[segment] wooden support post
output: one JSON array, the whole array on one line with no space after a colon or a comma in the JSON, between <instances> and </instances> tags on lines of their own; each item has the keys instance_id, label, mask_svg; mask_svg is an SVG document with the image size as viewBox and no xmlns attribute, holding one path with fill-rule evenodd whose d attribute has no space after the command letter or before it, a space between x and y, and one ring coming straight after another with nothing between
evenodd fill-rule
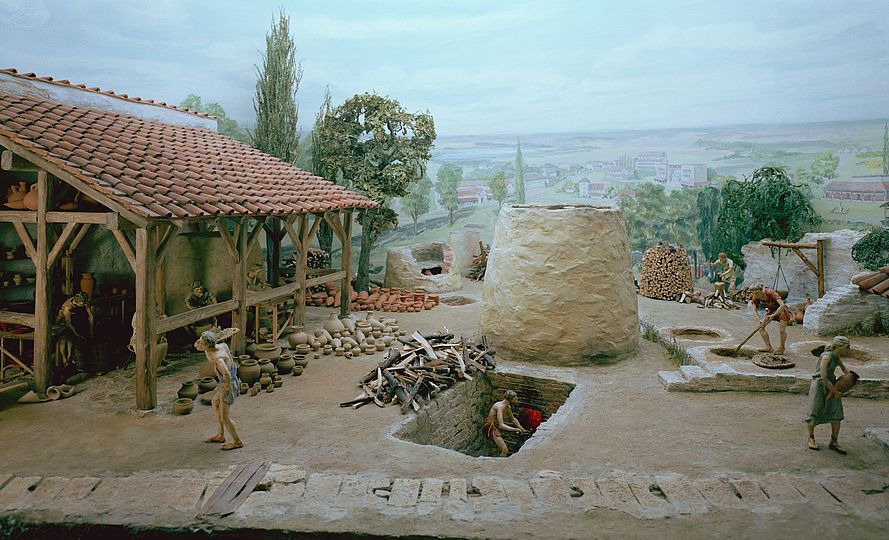
<instances>
[{"instance_id":1,"label":"wooden support post","mask_svg":"<svg viewBox=\"0 0 889 540\"><path fill-rule=\"evenodd\" d=\"M237 257L233 264L232 299L237 301L238 305L232 314L232 326L239 328L240 332L234 335L231 342L231 350L235 355L243 354L245 343L247 327L247 296L248 248L247 222L244 220L237 223L235 237L232 241Z\"/></svg>"},{"instance_id":2,"label":"wooden support post","mask_svg":"<svg viewBox=\"0 0 889 540\"><path fill-rule=\"evenodd\" d=\"M157 348L155 295L156 229L152 228L140 228L136 230L135 260L136 294L134 331L136 404L137 409L148 410L155 408L157 403L156 390L156 352Z\"/></svg>"},{"instance_id":3,"label":"wooden support post","mask_svg":"<svg viewBox=\"0 0 889 540\"><path fill-rule=\"evenodd\" d=\"M308 235L310 231L308 214L304 214L299 217L300 223L298 245L299 253L296 263L295 269L297 282L300 286L296 294L293 319L296 325L305 325L306 297L307 261L308 239Z\"/></svg>"},{"instance_id":4,"label":"wooden support post","mask_svg":"<svg viewBox=\"0 0 889 540\"><path fill-rule=\"evenodd\" d=\"M34 352L33 366L35 391L39 394L45 394L47 387L51 384L52 328L51 312L52 308L52 274L49 270L48 263L50 232L46 217L52 195L52 184L45 170L40 170L37 177L38 200L37 221L37 238L34 261L36 270L35 297Z\"/></svg>"},{"instance_id":5,"label":"wooden support post","mask_svg":"<svg viewBox=\"0 0 889 540\"><path fill-rule=\"evenodd\" d=\"M342 258L342 268L346 275L343 279L341 287L341 316L345 317L349 315L351 311L351 248L352 226L353 222L351 209L343 211L343 223Z\"/></svg>"},{"instance_id":6,"label":"wooden support post","mask_svg":"<svg viewBox=\"0 0 889 540\"><path fill-rule=\"evenodd\" d=\"M818 298L825 296L825 278L824 251L824 246L825 240L821 239L816 241L816 263L818 271L817 273L818 283Z\"/></svg>"}]
</instances>

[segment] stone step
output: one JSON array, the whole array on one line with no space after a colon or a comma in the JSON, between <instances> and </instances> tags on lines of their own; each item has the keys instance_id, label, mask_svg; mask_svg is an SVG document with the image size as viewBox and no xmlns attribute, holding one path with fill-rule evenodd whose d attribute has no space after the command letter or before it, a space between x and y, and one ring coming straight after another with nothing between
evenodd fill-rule
<instances>
[{"instance_id":1,"label":"stone step","mask_svg":"<svg viewBox=\"0 0 889 540\"><path fill-rule=\"evenodd\" d=\"M707 371L701 367L696 365L682 365L678 368L685 378L687 380L691 381L695 379L699 379L711 376L711 374Z\"/></svg>"},{"instance_id":2,"label":"stone step","mask_svg":"<svg viewBox=\"0 0 889 540\"><path fill-rule=\"evenodd\" d=\"M710 506L706 500L687 478L674 474L668 475L656 475L655 478L659 487L667 497L667 499L680 514L699 514L709 512Z\"/></svg>"},{"instance_id":3,"label":"stone step","mask_svg":"<svg viewBox=\"0 0 889 540\"><path fill-rule=\"evenodd\" d=\"M688 383L688 381L680 371L659 371L658 374L659 379L667 391L675 391L681 389L679 388Z\"/></svg>"}]
</instances>

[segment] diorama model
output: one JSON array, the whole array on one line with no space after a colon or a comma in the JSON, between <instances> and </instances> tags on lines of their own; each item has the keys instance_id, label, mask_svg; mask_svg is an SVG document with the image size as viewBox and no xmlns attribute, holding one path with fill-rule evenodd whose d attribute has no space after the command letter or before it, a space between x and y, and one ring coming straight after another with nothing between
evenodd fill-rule
<instances>
[{"instance_id":1,"label":"diorama model","mask_svg":"<svg viewBox=\"0 0 889 540\"><path fill-rule=\"evenodd\" d=\"M491 408L485 423L482 429L486 438L493 440L500 452L500 457L506 457L509 452L508 448L502 436L502 431L515 432L521 434L527 434L528 432L515 417L512 412L511 405L517 403L517 395L515 391L511 390L507 390L503 400L496 402ZM512 426L506 423L507 420L515 426Z\"/></svg>"},{"instance_id":2,"label":"diorama model","mask_svg":"<svg viewBox=\"0 0 889 540\"><path fill-rule=\"evenodd\" d=\"M234 399L240 395L239 390L240 383L237 373L237 365L227 344L220 342L219 337L214 331L204 331L194 345L197 350L205 352L207 362L212 365L221 383L220 387L212 399L212 404L217 420L219 429L218 434L209 438L204 442L213 443L225 443L221 446L221 450L230 450L243 447L243 443L230 416L230 407L234 404ZM225 435L226 427L233 438L231 442L226 442Z\"/></svg>"},{"instance_id":3,"label":"diorama model","mask_svg":"<svg viewBox=\"0 0 889 540\"><path fill-rule=\"evenodd\" d=\"M756 320L760 323L759 333L764 342L764 348L759 349L760 352L773 353L777 355L784 354L787 335L786 329L792 318L790 310L784 303L779 292L758 283L751 288L752 295L751 304ZM779 335L780 343L777 349L773 349L766 327L776 318L779 323ZM760 319L759 310L761 304L766 310L765 316Z\"/></svg>"},{"instance_id":4,"label":"diorama model","mask_svg":"<svg viewBox=\"0 0 889 540\"><path fill-rule=\"evenodd\" d=\"M828 447L841 454L848 453L837 442L841 422L844 417L842 398L845 392L854 384L858 377L846 367L842 360L841 355L850 353L850 340L844 336L836 336L819 357L809 392L809 413L806 419L808 435L808 449L819 450L814 435L815 425L830 423L831 427L831 437ZM844 375L838 379L835 374L837 368L841 369Z\"/></svg>"}]
</instances>

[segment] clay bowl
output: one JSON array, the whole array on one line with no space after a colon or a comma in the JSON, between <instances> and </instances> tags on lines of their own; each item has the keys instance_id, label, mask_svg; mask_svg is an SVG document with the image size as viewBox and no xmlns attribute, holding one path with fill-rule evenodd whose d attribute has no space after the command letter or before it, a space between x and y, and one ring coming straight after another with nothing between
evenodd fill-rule
<instances>
[{"instance_id":1,"label":"clay bowl","mask_svg":"<svg viewBox=\"0 0 889 540\"><path fill-rule=\"evenodd\" d=\"M187 398L178 398L173 402L172 409L173 414L182 415L188 414L192 411L194 403L193 399Z\"/></svg>"},{"instance_id":2,"label":"clay bowl","mask_svg":"<svg viewBox=\"0 0 889 540\"><path fill-rule=\"evenodd\" d=\"M217 382L215 378L211 377L202 377L198 382L198 386L200 393L206 393L211 391L216 388Z\"/></svg>"},{"instance_id":3,"label":"clay bowl","mask_svg":"<svg viewBox=\"0 0 889 540\"><path fill-rule=\"evenodd\" d=\"M292 370L292 374L295 376L299 376L303 374L304 368L301 366L297 365Z\"/></svg>"}]
</instances>

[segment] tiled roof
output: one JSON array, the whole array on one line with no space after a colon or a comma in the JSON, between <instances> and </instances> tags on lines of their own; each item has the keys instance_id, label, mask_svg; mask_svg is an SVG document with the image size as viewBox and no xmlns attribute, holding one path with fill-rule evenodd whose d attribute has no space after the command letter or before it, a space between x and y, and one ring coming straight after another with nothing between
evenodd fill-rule
<instances>
[{"instance_id":1,"label":"tiled roof","mask_svg":"<svg viewBox=\"0 0 889 540\"><path fill-rule=\"evenodd\" d=\"M220 134L201 128L168 124L116 113L40 100L29 96L0 93L0 134L74 176L135 214L146 219L178 218L182 219L224 215L277 215L326 211L350 208L374 208L377 204L363 196Z\"/></svg>"},{"instance_id":2,"label":"tiled roof","mask_svg":"<svg viewBox=\"0 0 889 540\"><path fill-rule=\"evenodd\" d=\"M181 107L174 106L165 102L158 102L152 99L143 99L139 97L133 97L120 93L116 93L111 90L106 90L96 87L89 87L83 83L79 83L75 84L63 79L57 80L50 76L39 76L32 72L24 73L20 73L16 68L8 68L4 69L0 69L0 73L2 73L24 79L39 81L60 86L72 87L84 91L111 96L128 101L139 103L149 104L192 114L205 118L216 118L208 114Z\"/></svg>"},{"instance_id":3,"label":"tiled roof","mask_svg":"<svg viewBox=\"0 0 889 540\"><path fill-rule=\"evenodd\" d=\"M836 181L828 183L824 191L845 191L852 192L875 193L883 193L889 191L889 181L883 182L884 181L857 182Z\"/></svg>"}]
</instances>

